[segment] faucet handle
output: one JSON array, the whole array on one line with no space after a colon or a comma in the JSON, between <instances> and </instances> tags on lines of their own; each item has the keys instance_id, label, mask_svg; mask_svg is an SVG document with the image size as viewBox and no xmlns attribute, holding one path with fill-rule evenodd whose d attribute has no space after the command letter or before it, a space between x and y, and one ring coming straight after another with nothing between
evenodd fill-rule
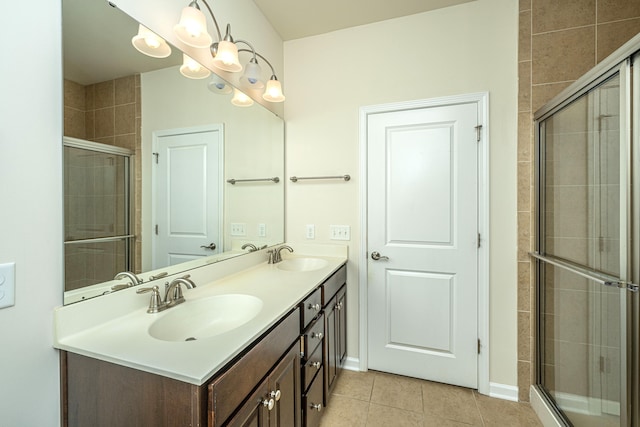
<instances>
[{"instance_id":1,"label":"faucet handle","mask_svg":"<svg viewBox=\"0 0 640 427\"><path fill-rule=\"evenodd\" d=\"M268 264L274 264L275 262L276 249L271 249L267 251L268 257Z\"/></svg>"},{"instance_id":2,"label":"faucet handle","mask_svg":"<svg viewBox=\"0 0 640 427\"><path fill-rule=\"evenodd\" d=\"M153 292L152 293L148 309L147 308L147 313L156 313L166 308L159 291L159 287L157 285L150 288L141 288L136 290L136 294L141 294L149 292Z\"/></svg>"}]
</instances>

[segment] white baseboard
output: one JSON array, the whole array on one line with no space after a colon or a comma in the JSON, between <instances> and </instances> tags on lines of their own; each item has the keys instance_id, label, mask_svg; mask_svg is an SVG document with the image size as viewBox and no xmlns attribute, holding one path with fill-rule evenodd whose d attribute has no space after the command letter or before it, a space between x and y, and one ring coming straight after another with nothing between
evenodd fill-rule
<instances>
[{"instance_id":1,"label":"white baseboard","mask_svg":"<svg viewBox=\"0 0 640 427\"><path fill-rule=\"evenodd\" d=\"M518 401L518 387L514 386L496 383L490 382L489 385L489 396L495 398L512 401Z\"/></svg>"},{"instance_id":2,"label":"white baseboard","mask_svg":"<svg viewBox=\"0 0 640 427\"><path fill-rule=\"evenodd\" d=\"M344 364L343 369L353 371L360 371L359 363L360 363L358 358L348 357L347 357Z\"/></svg>"}]
</instances>

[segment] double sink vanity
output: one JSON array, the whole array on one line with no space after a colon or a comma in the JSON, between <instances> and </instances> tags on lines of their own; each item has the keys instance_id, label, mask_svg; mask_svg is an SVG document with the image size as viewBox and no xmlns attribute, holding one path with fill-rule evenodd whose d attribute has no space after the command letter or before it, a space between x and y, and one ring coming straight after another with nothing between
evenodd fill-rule
<instances>
[{"instance_id":1,"label":"double sink vanity","mask_svg":"<svg viewBox=\"0 0 640 427\"><path fill-rule=\"evenodd\" d=\"M218 264L192 269L184 281L197 285L192 289L182 288L185 301L155 313L149 313L152 292L140 293L136 290L158 286L161 296L168 284L185 276L184 272L83 302L57 308L55 314L55 347L61 350L63 426L130 426L316 426L328 402L332 387L346 358L346 247L328 245L311 248L302 246L280 260L267 259L267 250L262 250Z\"/></svg>"}]
</instances>

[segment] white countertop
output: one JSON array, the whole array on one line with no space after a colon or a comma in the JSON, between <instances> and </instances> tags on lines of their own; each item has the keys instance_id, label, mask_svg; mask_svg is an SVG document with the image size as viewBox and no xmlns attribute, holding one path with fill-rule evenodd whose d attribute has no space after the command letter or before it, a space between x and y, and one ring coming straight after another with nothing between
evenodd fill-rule
<instances>
[{"instance_id":1,"label":"white countertop","mask_svg":"<svg viewBox=\"0 0 640 427\"><path fill-rule=\"evenodd\" d=\"M252 258L254 265L234 273L207 281L207 277L216 277L215 271L190 271L191 277L198 286L194 289L182 289L186 302L176 307L154 314L146 313L150 294L135 294L136 287L92 300L57 308L55 312L55 344L56 348L198 385L202 385L220 369L265 332L343 264L347 261L346 248L336 251L321 250L318 255L304 254L329 261L325 267L313 271L299 272L285 271L263 261L264 254L243 257L246 264ZM245 294L260 298L263 303L262 309L254 318L236 329L212 337L189 341L162 341L151 336L147 331L154 321L180 307L187 307L190 300L223 294Z\"/></svg>"}]
</instances>

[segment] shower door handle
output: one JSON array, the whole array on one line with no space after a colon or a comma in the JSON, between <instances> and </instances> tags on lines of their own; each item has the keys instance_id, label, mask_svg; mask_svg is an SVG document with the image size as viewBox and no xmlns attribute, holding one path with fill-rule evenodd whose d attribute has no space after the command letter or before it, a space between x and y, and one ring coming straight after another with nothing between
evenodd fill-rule
<instances>
[{"instance_id":1,"label":"shower door handle","mask_svg":"<svg viewBox=\"0 0 640 427\"><path fill-rule=\"evenodd\" d=\"M216 248L216 247L215 243L211 243L207 246L199 246L202 248L211 250L215 250Z\"/></svg>"}]
</instances>

